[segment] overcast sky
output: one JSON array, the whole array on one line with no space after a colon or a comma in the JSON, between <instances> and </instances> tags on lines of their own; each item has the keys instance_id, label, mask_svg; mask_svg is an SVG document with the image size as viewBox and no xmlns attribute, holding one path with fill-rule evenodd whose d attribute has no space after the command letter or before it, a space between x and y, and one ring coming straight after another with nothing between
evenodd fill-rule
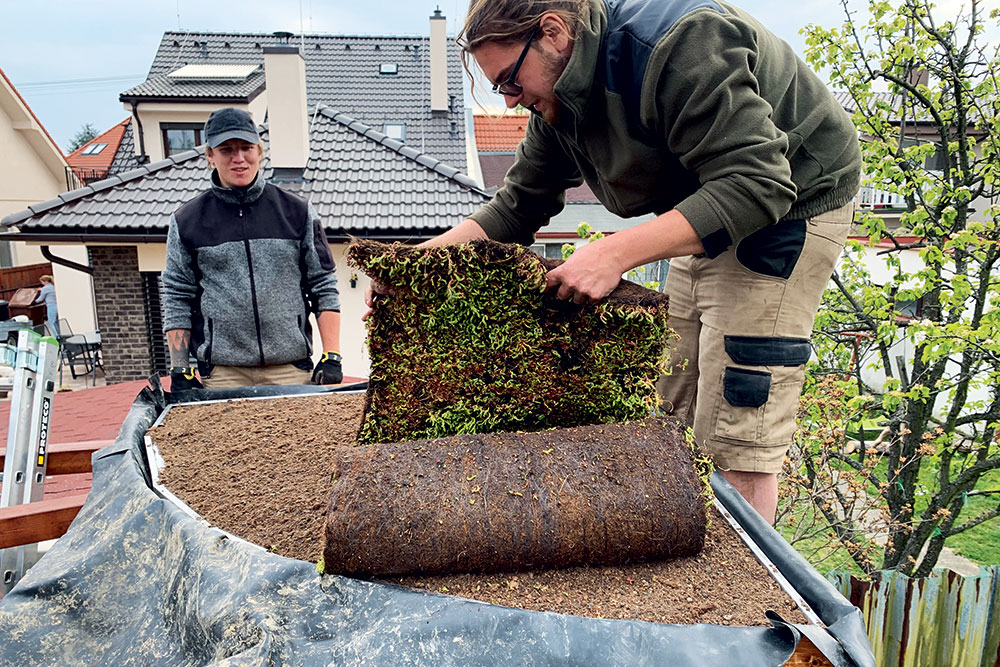
<instances>
[{"instance_id":1,"label":"overcast sky","mask_svg":"<svg viewBox=\"0 0 1000 667\"><path fill-rule=\"evenodd\" d=\"M117 95L144 80L163 33L169 30L268 32L282 30L311 33L358 35L428 35L428 18L437 5L447 17L450 37L458 31L469 0L443 0L439 2L416 0L107 0L0 0L0 66L59 145L65 150L75 133L87 121L102 132L128 116ZM831 28L844 20L838 0L736 0L801 54L805 42L797 32L809 22ZM471 95L466 94L466 106L472 105Z\"/></svg>"}]
</instances>

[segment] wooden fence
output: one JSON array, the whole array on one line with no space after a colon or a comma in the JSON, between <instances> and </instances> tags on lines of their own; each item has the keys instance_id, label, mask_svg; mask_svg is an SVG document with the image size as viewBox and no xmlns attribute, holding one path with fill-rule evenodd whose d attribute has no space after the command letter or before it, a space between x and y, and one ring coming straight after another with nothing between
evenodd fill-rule
<instances>
[{"instance_id":1,"label":"wooden fence","mask_svg":"<svg viewBox=\"0 0 1000 667\"><path fill-rule=\"evenodd\" d=\"M936 569L930 577L913 579L894 571L886 571L874 580L860 580L846 573L830 573L829 578L842 594L863 611L877 665L897 667L992 667L1000 665L1000 566L981 566L978 576L966 577L945 569Z\"/></svg>"},{"instance_id":2,"label":"wooden fence","mask_svg":"<svg viewBox=\"0 0 1000 667\"><path fill-rule=\"evenodd\" d=\"M40 286L39 277L47 274L52 275L52 263L45 262L36 264L0 269L0 299L9 301L18 288L33 286Z\"/></svg>"}]
</instances>

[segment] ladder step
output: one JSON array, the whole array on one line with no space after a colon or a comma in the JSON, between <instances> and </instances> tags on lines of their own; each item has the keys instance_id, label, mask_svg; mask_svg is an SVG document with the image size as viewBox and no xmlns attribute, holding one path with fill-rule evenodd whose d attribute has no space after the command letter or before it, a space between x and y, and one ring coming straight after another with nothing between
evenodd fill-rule
<instances>
[{"instance_id":1,"label":"ladder step","mask_svg":"<svg viewBox=\"0 0 1000 667\"><path fill-rule=\"evenodd\" d=\"M25 545L61 537L65 532L82 507L87 497L86 493L71 496L18 505L0 509L0 549Z\"/></svg>"}]
</instances>

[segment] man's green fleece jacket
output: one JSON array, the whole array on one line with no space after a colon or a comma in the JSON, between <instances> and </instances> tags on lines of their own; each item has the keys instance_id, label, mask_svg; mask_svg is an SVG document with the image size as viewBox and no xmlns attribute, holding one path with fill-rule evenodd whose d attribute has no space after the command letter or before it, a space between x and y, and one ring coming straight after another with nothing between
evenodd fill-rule
<instances>
[{"instance_id":1,"label":"man's green fleece jacket","mask_svg":"<svg viewBox=\"0 0 1000 667\"><path fill-rule=\"evenodd\" d=\"M533 115L504 184L489 204L471 216L492 239L530 244L536 231L565 206L565 190L586 182L607 209L623 218L678 209L696 231L711 258L755 231L780 220L808 218L849 203L859 187L861 158L856 128L832 94L791 48L743 11L724 2L697 0L591 0L576 34L570 59L554 87L561 108L553 126Z\"/></svg>"}]
</instances>

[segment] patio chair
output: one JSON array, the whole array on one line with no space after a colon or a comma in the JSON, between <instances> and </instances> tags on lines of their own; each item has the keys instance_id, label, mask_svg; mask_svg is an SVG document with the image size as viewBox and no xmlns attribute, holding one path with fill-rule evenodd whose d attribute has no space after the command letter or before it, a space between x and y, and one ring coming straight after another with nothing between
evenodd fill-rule
<instances>
[{"instance_id":1,"label":"patio chair","mask_svg":"<svg viewBox=\"0 0 1000 667\"><path fill-rule=\"evenodd\" d=\"M72 329L66 319L61 318L56 322L60 332L57 338L60 346L59 377L60 384L62 384L62 374L64 365L68 366L73 379L95 372L95 361L97 354L97 350L92 350L82 335L73 334ZM82 365L83 371L78 373L76 365Z\"/></svg>"}]
</instances>

